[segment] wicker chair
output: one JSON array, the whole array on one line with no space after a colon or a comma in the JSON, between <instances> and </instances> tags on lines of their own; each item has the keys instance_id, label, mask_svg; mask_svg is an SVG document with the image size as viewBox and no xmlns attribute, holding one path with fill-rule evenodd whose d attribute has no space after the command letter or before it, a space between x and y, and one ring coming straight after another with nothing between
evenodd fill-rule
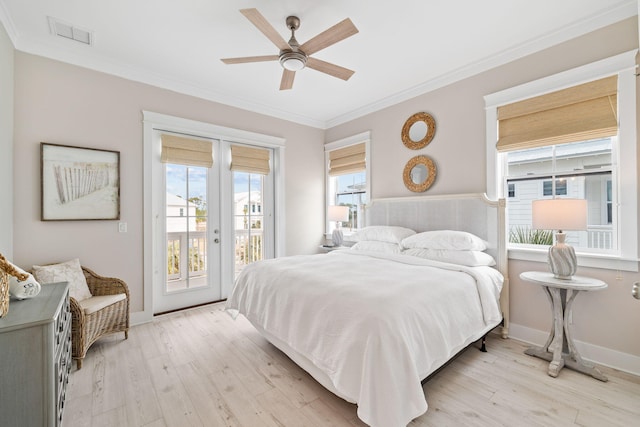
<instances>
[{"instance_id":1,"label":"wicker chair","mask_svg":"<svg viewBox=\"0 0 640 427\"><path fill-rule=\"evenodd\" d=\"M81 369L83 360L89 347L98 339L106 334L124 332L127 340L130 323L130 302L128 285L123 281L116 278L109 278L101 276L86 267L82 267L89 289L93 297L120 294L124 293L127 297L87 315L79 302L71 297L70 302L72 317L72 357L76 360L77 369Z\"/></svg>"}]
</instances>

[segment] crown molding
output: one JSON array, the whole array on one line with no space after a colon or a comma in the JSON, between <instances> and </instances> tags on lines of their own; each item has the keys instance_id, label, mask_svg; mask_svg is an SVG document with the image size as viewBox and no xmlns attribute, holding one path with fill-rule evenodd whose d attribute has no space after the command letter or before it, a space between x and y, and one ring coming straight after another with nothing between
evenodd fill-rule
<instances>
[{"instance_id":1,"label":"crown molding","mask_svg":"<svg viewBox=\"0 0 640 427\"><path fill-rule=\"evenodd\" d=\"M336 117L326 122L325 129L331 128L369 114L435 90L521 58L623 20L638 15L640 7L637 0L628 0L615 7L565 27L496 54L452 71L425 82L342 115Z\"/></svg>"},{"instance_id":2,"label":"crown molding","mask_svg":"<svg viewBox=\"0 0 640 427\"><path fill-rule=\"evenodd\" d=\"M0 2L0 23L2 23L14 47L15 48L18 35L13 22L3 2Z\"/></svg>"},{"instance_id":3,"label":"crown molding","mask_svg":"<svg viewBox=\"0 0 640 427\"><path fill-rule=\"evenodd\" d=\"M70 64L160 88L222 104L284 120L301 124L316 128L324 128L325 122L291 112L275 108L238 97L222 94L192 83L163 75L152 70L138 68L122 63L107 60L91 53L89 45L78 51L75 44L75 50L65 49L58 44L48 43L37 41L20 36L14 44L16 50Z\"/></svg>"}]
</instances>

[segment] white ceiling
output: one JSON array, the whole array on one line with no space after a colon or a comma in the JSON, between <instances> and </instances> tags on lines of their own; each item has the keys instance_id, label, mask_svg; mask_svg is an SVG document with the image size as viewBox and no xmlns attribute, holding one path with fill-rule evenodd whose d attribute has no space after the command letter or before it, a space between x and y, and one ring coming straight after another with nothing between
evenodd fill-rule
<instances>
[{"instance_id":1,"label":"white ceiling","mask_svg":"<svg viewBox=\"0 0 640 427\"><path fill-rule=\"evenodd\" d=\"M637 0L374 0L235 0L0 0L0 19L17 49L218 102L320 128L328 128L601 27L638 14ZM297 15L302 21L296 37L301 44L348 16L360 32L312 56L356 71L347 82L310 69L297 72L292 91L279 91L282 69L277 62L225 65L219 58L278 54L278 49L238 11L243 8L257 8L287 41L290 35L285 25L286 16ZM93 33L94 43L91 47L51 34L48 16Z\"/></svg>"}]
</instances>

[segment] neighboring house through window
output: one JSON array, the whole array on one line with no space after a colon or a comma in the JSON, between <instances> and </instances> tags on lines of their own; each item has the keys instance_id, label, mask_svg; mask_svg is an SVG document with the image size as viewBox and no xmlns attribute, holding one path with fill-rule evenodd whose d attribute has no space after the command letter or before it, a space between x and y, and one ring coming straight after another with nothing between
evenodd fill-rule
<instances>
[{"instance_id":1,"label":"neighboring house through window","mask_svg":"<svg viewBox=\"0 0 640 427\"><path fill-rule=\"evenodd\" d=\"M607 183L611 185L612 167L612 138L603 138L595 140L584 141L538 148L508 152L505 181L509 187L518 184L519 196L517 200L508 199L510 244L529 244L525 236L537 241L538 233L532 229L531 201L539 199L548 198L573 198L586 199L588 206L588 229L584 231L567 231L567 242L576 248L584 250L597 250L602 253L614 251L614 225L611 221L611 215L607 215Z\"/></svg>"}]
</instances>

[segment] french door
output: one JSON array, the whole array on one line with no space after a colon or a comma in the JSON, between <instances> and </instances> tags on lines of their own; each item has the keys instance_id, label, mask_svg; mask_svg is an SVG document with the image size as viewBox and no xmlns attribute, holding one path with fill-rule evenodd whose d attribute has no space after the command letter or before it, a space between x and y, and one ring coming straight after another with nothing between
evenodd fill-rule
<instances>
[{"instance_id":1,"label":"french door","mask_svg":"<svg viewBox=\"0 0 640 427\"><path fill-rule=\"evenodd\" d=\"M220 162L214 162L212 167L194 166L169 162L161 164L161 177L164 190L157 198L162 205L156 222L157 234L155 253L156 277L154 284L153 310L155 314L216 301L221 299L221 251L220 226ZM214 158L219 158L220 142L214 139L203 139L211 144Z\"/></svg>"},{"instance_id":2,"label":"french door","mask_svg":"<svg viewBox=\"0 0 640 427\"><path fill-rule=\"evenodd\" d=\"M143 312L136 312L139 321L148 321L156 314L225 299L231 292L236 274L248 263L284 254L284 217L275 213L284 211L284 139L280 138L147 111L143 111L144 123L144 275ZM253 159L255 153L261 161L256 164Z\"/></svg>"}]
</instances>

